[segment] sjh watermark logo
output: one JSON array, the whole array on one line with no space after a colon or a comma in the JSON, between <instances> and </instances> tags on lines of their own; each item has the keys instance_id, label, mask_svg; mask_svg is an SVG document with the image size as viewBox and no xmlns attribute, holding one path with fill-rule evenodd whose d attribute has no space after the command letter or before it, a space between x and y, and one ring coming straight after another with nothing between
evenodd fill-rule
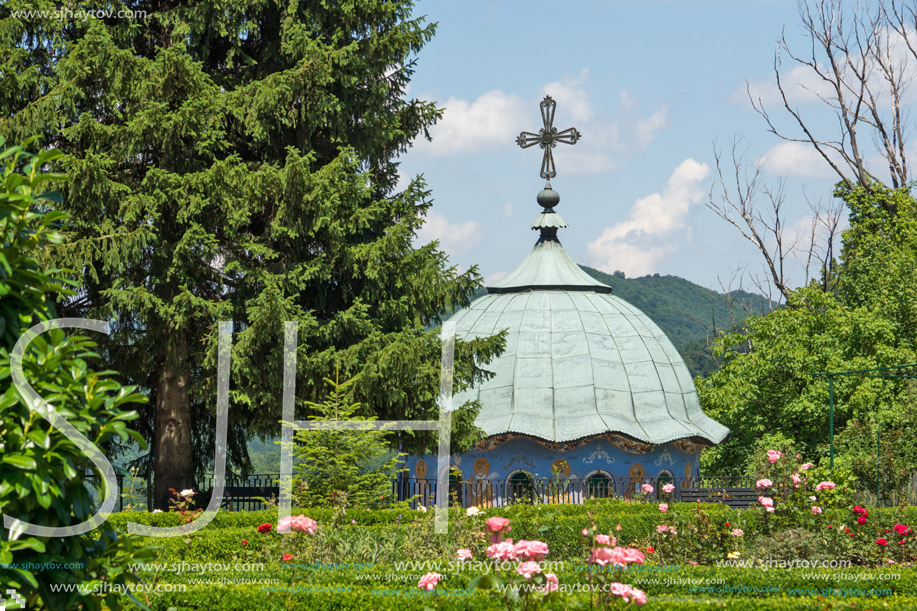
<instances>
[{"instance_id":1,"label":"sjh watermark logo","mask_svg":"<svg viewBox=\"0 0 917 611\"><path fill-rule=\"evenodd\" d=\"M286 321L284 325L282 419L279 520L279 534L290 533L289 519L292 505L292 458L294 430L416 430L438 431L436 509L434 519L434 532L440 534L448 532L448 485L450 448L455 328L455 322L444 322L441 331L442 348L438 420L364 421L294 421L295 380L298 333L298 321ZM29 345L36 337L53 329L79 328L110 334L109 324L104 321L80 318L62 318L42 322L28 329L14 346L11 356L11 372L13 383L28 407L50 423L82 450L95 465L105 480L103 501L98 513L82 523L63 527L49 527L25 522L4 514L3 526L9 530L9 540L16 540L23 534L44 537L64 537L84 534L105 522L115 507L118 491L114 467L103 453L35 392L25 378L23 367L24 354ZM207 507L197 520L175 527L158 527L131 522L127 523L129 533L145 536L164 537L184 536L202 529L210 523L220 508L224 494L232 321L220 321L218 326L217 407L213 492Z\"/></svg>"},{"instance_id":2,"label":"sjh watermark logo","mask_svg":"<svg viewBox=\"0 0 917 611\"><path fill-rule=\"evenodd\" d=\"M25 609L26 605L26 601L13 589L6 589L6 596L8 597L0 596L0 611L5 611L15 609Z\"/></svg>"}]
</instances>

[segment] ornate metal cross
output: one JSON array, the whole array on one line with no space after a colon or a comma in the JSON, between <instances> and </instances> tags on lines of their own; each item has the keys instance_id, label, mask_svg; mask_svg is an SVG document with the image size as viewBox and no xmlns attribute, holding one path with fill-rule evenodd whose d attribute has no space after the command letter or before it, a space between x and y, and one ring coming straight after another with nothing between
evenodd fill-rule
<instances>
[{"instance_id":1,"label":"ornate metal cross","mask_svg":"<svg viewBox=\"0 0 917 611\"><path fill-rule=\"evenodd\" d=\"M544 150L544 154L541 169L540 176L548 180L556 176L556 173L552 150L558 142L574 145L582 136L575 127L559 131L553 125L556 103L550 96L546 96L540 104L544 127L536 133L522 131L515 141L523 149L529 148L537 144Z\"/></svg>"}]
</instances>

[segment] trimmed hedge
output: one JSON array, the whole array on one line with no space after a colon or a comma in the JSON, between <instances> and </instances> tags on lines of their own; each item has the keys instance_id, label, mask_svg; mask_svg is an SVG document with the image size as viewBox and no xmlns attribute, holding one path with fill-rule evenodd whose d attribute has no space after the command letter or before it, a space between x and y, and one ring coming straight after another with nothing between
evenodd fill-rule
<instances>
[{"instance_id":1,"label":"trimmed hedge","mask_svg":"<svg viewBox=\"0 0 917 611\"><path fill-rule=\"evenodd\" d=\"M896 565L875 569L754 569L683 565L676 571L640 570L621 579L645 591L651 600L646 607L691 611L712 606L740 610L789 610L834 607L879 608L893 610L917 609L917 571ZM150 594L151 609L249 609L420 610L433 606L431 598L416 588L416 576L428 569L396 570L394 564L376 564L369 568L293 569L278 562L269 562L263 572L157 573L160 584L185 584L187 592ZM450 509L451 533L459 522L483 527L485 517L497 515L511 519L513 539L541 539L552 549L548 561L566 561L563 569L555 571L562 584L586 584L589 578L580 531L587 525L591 513L600 531L617 535L622 544L644 540L664 518L655 504L604 501L575 506L517 506L488 510L483 517L467 518L461 509ZM254 512L220 512L209 526L190 538L158 538L153 541L160 549L159 562L260 562L262 547L277 545L277 534L259 535L256 530L261 523L277 524L277 509ZM319 520L319 529L356 530L390 534L395 529L429 528L433 513L389 510L371 512L349 511L334 524L332 510L293 510ZM502 599L492 592L477 591L469 595L463 591L477 574L471 571L453 571L443 564L444 578L437 588L437 608L448 610L505 609ZM756 510L735 510L718 504L672 504L669 511L681 513L700 507L716 524L741 524L749 535L759 530L764 513ZM876 528L897 523L917 524L917 508L870 510L870 524ZM318 587L320 591L277 592L270 587L253 584L201 584L199 580L222 578L275 579L282 585L293 584L301 588ZM124 528L128 520L165 526L179 523L175 514L122 513L111 517L117 528ZM789 595L790 590L821 590L891 589L892 596L852 597L837 593L820 601L811 595ZM726 586L752 588L744 593L697 591L698 584L673 582L684 579L706 580L721 579ZM589 596L585 591L563 594L562 602L539 608L591 609ZM849 510L822 516L836 524L851 523ZM899 580L863 580L862 576L882 573L900 573ZM388 580L390 574L416 575L406 581ZM139 573L144 582L151 582L155 576L147 570ZM858 582L838 576L855 573L861 576ZM753 588L780 588L779 592L755 592ZM341 558L340 562L360 562L355 558ZM443 591L458 591L456 596L443 595ZM812 574L824 576L819 579L804 579ZM425 555L404 560L427 560ZM310 559L293 560L308 563Z\"/></svg>"}]
</instances>

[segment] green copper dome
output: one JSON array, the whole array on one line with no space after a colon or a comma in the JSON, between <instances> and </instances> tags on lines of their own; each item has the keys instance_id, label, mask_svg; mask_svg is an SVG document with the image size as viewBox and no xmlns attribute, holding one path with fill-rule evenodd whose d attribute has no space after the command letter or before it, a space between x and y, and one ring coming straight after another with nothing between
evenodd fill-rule
<instances>
[{"instance_id":1,"label":"green copper dome","mask_svg":"<svg viewBox=\"0 0 917 611\"><path fill-rule=\"evenodd\" d=\"M475 423L490 436L505 433L525 434L557 443L615 431L647 443L660 444L687 437L709 445L723 441L729 430L702 413L694 383L680 355L663 331L637 308L610 293L612 289L589 276L573 262L556 239L541 239L517 270L487 288L491 292L452 316L458 336L469 339L508 330L506 351L486 368L496 375L484 384L456 396L456 404L477 398L483 406Z\"/></svg>"},{"instance_id":2,"label":"green copper dome","mask_svg":"<svg viewBox=\"0 0 917 611\"><path fill-rule=\"evenodd\" d=\"M683 360L664 332L639 310L611 293L611 288L586 274L568 255L557 238L557 231L567 225L554 209L561 200L549 181L556 175L552 150L558 143L575 144L581 136L575 128L558 131L553 125L555 102L547 95L540 105L544 126L538 133L522 132L515 142L524 149L539 145L543 152L540 176L548 181L536 199L543 209L532 226L541 236L532 251L512 273L488 286L488 293L451 317L459 337L470 339L508 331L507 345L503 354L486 367L496 375L478 387L456 395L456 406L475 398L483 405L475 424L490 436L508 433L523 434L558 443L606 433L620 433L645 443L660 444L686 438L709 445L721 442L730 431L702 413L694 383Z\"/></svg>"}]
</instances>

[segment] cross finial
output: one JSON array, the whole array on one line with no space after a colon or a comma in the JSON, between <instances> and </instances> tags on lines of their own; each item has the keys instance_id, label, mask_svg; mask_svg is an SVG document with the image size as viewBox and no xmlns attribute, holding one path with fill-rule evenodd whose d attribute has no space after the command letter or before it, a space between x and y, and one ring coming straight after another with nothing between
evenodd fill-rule
<instances>
[{"instance_id":1,"label":"cross finial","mask_svg":"<svg viewBox=\"0 0 917 611\"><path fill-rule=\"evenodd\" d=\"M546 96L540 105L544 126L537 134L523 131L516 139L517 145L524 149L529 148L537 144L544 150L544 154L541 169L540 176L548 181L556 176L556 172L552 150L558 142L574 145L582 136L575 127L559 131L553 125L556 103L550 96Z\"/></svg>"}]
</instances>

